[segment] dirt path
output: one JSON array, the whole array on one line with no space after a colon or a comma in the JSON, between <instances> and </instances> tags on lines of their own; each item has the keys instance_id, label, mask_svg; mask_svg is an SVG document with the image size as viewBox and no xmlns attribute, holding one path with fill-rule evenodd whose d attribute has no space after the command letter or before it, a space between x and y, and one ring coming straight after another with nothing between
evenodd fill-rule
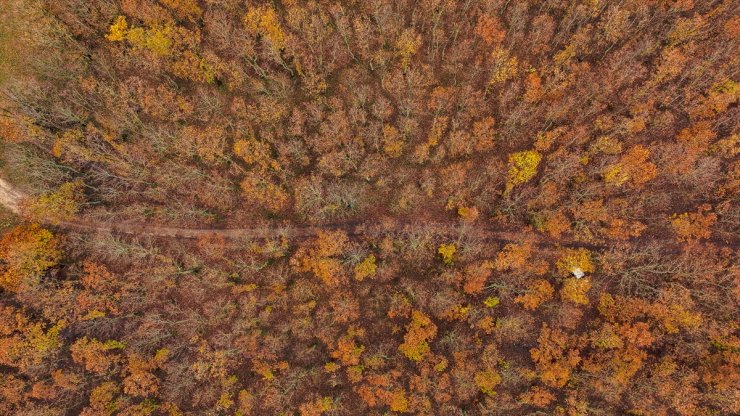
<instances>
[{"instance_id":1,"label":"dirt path","mask_svg":"<svg viewBox=\"0 0 740 416\"><path fill-rule=\"evenodd\" d=\"M79 220L75 221L51 222L47 225L83 232L98 232L157 238L170 238L193 239L215 236L231 239L258 239L282 236L301 239L316 236L320 230L343 230L350 236L363 236L403 234L407 236L420 235L431 235L448 238L453 241L459 238L470 238L490 242L505 243L526 241L540 247L582 247L596 250L609 248L610 244L603 243L589 243L572 239L554 239L548 236L534 232L509 231L494 227L480 224L466 225L454 222L448 223L399 223L392 220L384 221L326 224L313 226L309 225L274 224L242 228L225 229L213 228L203 229L172 227L129 223L110 223ZM0 177L0 204L19 216L22 212L23 200L28 196ZM737 241L712 241L726 247L737 247ZM640 240L669 240L657 238L641 237ZM672 244L676 242L670 238Z\"/></svg>"},{"instance_id":2,"label":"dirt path","mask_svg":"<svg viewBox=\"0 0 740 416\"><path fill-rule=\"evenodd\" d=\"M20 204L22 200L27 196L17 190L9 183L5 179L0 178L0 203L15 214L20 214Z\"/></svg>"},{"instance_id":3,"label":"dirt path","mask_svg":"<svg viewBox=\"0 0 740 416\"><path fill-rule=\"evenodd\" d=\"M258 226L247 228L223 229L212 228L208 229L200 229L145 225L130 223L105 223L79 220L50 223L50 225L72 230L87 232L101 232L158 238L175 238L194 239L212 236L219 236L231 239L252 238L256 239L280 236L295 238L306 238L317 235L320 230L344 230L349 236L368 235L379 233L429 234L453 238L465 234L481 240L500 242L506 242L526 240L538 245L576 245L597 248L602 246L592 244L578 243L574 241L546 241L536 234L532 233L525 235L520 233L498 230L481 225L467 226L454 223L447 224L439 223L406 224L375 222L370 226L364 223L342 223L316 226L281 224L274 226ZM14 187L6 180L0 178L0 203L14 213L20 215L22 210L22 201L28 196Z\"/></svg>"}]
</instances>

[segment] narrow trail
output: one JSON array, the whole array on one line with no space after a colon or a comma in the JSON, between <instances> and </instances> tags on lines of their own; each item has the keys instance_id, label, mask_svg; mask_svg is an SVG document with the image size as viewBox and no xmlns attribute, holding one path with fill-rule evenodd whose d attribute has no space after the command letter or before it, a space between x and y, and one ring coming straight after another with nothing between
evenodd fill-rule
<instances>
[{"instance_id":1,"label":"narrow trail","mask_svg":"<svg viewBox=\"0 0 740 416\"><path fill-rule=\"evenodd\" d=\"M316 235L323 230L342 230L349 236L387 235L397 233L409 236L415 234L441 236L454 240L459 237L469 238L489 242L504 243L525 241L539 247L580 247L596 250L610 248L609 244L586 242L573 239L555 239L539 233L510 231L480 224L470 225L455 223L400 223L392 221L350 222L316 225L295 225L284 223L274 225L227 229L219 228L189 228L148 225L136 223L112 223L81 220L48 222L47 225L80 232L105 233L155 238L195 239L217 236L228 239L262 239L284 236L290 238L305 239ZM12 186L8 181L0 178L0 204L17 215L22 215L23 201L29 196ZM737 241L713 241L721 246L737 248ZM643 237L638 239L646 241L676 241L672 239Z\"/></svg>"},{"instance_id":2,"label":"narrow trail","mask_svg":"<svg viewBox=\"0 0 740 416\"><path fill-rule=\"evenodd\" d=\"M20 214L21 208L21 202L26 196L26 195L15 189L11 184L4 180L5 179L0 178L0 203L4 206L9 210L16 214Z\"/></svg>"},{"instance_id":3,"label":"narrow trail","mask_svg":"<svg viewBox=\"0 0 740 416\"><path fill-rule=\"evenodd\" d=\"M551 246L556 245L595 248L602 248L606 246L573 241L549 241L534 233L524 233L505 231L491 227L478 225L465 225L457 223L385 223L375 221L371 223L352 222L318 225L300 225L280 224L273 226L257 226L246 228L233 228L229 229L209 228L202 229L160 226L131 223L111 223L77 220L74 221L48 222L49 225L71 230L86 232L100 232L144 237L163 238L197 239L206 237L217 236L229 239L261 239L281 236L302 239L314 236L323 230L343 230L348 236L355 236L397 232L406 234L425 233L453 238L464 233L477 239L494 242L528 241L536 245ZM21 216L23 202L28 196L0 177L0 204L16 214Z\"/></svg>"}]
</instances>

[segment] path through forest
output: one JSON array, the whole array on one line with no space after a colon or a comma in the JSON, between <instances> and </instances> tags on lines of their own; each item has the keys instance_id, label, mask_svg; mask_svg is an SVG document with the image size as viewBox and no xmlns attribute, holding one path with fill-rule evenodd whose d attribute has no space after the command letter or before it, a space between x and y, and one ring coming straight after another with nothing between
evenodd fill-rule
<instances>
[{"instance_id":1,"label":"path through forest","mask_svg":"<svg viewBox=\"0 0 740 416\"><path fill-rule=\"evenodd\" d=\"M275 237L283 235L294 238L306 238L316 235L322 229L343 230L349 235L365 235L373 232L364 223L342 223L316 226L280 224L276 226L258 226L246 228L233 228L229 229L215 228L205 228L201 229L147 225L132 223L122 223L116 224L78 220L70 221L53 222L49 224L72 230L92 232L106 232L147 237L181 238L194 239L215 235L230 239ZM437 224L428 224L389 224L385 226L376 226L376 229L391 230L409 233L428 231L439 234L452 234L459 233L464 227L441 223ZM6 180L0 177L0 203L15 214L21 214L22 201L29 196L16 188ZM480 238L490 241L508 242L521 240L523 236L519 233L497 230L487 227L472 226L468 227L477 231ZM539 240L536 235L529 235L529 239ZM560 244L569 245L561 240ZM533 243L542 243L542 241L533 241Z\"/></svg>"},{"instance_id":2,"label":"path through forest","mask_svg":"<svg viewBox=\"0 0 740 416\"><path fill-rule=\"evenodd\" d=\"M52 225L73 230L91 232L102 232L160 238L180 238L195 239L210 236L219 236L230 239L249 238L265 238L283 235L294 238L306 238L316 235L321 230L333 230L342 229L349 235L365 235L373 233L373 229L385 231L396 231L406 233L422 233L427 232L438 235L459 235L466 231L472 231L477 237L488 241L505 242L529 240L533 243L551 245L555 242L542 241L536 234L530 234L525 237L521 233L498 230L488 227L438 223L408 224L389 223L384 225L376 223L372 229L362 222L310 226L312 225L301 225L279 224L275 226L258 226L247 228L220 229L216 228L200 229L124 223L117 224L80 220L50 223ZM0 203L14 213L20 215L22 210L22 200L29 197L4 179L0 177ZM589 246L596 248L601 246L573 242L559 241L554 244Z\"/></svg>"},{"instance_id":3,"label":"path through forest","mask_svg":"<svg viewBox=\"0 0 740 416\"><path fill-rule=\"evenodd\" d=\"M27 196L17 190L9 183L5 179L0 178L0 203L15 214L20 214L20 204L22 200Z\"/></svg>"},{"instance_id":4,"label":"path through forest","mask_svg":"<svg viewBox=\"0 0 740 416\"><path fill-rule=\"evenodd\" d=\"M201 229L150 225L135 223L110 223L85 220L72 220L74 221L49 222L50 225L72 230L87 232L99 232L157 238L175 238L194 239L217 236L229 239L259 239L283 236L300 239L315 236L322 230L344 230L349 236L368 235L376 233L428 234L455 239L458 235L486 241L502 243L526 241L540 247L562 246L567 247L582 247L592 249L606 249L608 244L589 243L572 239L554 239L539 233L508 231L490 226L477 225L467 225L456 223L406 223L373 221L371 225L361 222L351 222L317 225L295 225L283 223L269 226L264 225L245 228L205 228ZM0 177L0 204L19 216L22 212L22 201L28 196ZM737 242L717 241L722 245L736 247Z\"/></svg>"}]
</instances>

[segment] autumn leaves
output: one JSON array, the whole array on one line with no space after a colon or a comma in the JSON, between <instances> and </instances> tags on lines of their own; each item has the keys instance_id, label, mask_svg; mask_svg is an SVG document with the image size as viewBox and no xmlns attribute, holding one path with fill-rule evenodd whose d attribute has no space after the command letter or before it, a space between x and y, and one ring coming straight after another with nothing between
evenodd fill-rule
<instances>
[{"instance_id":1,"label":"autumn leaves","mask_svg":"<svg viewBox=\"0 0 740 416\"><path fill-rule=\"evenodd\" d=\"M46 271L58 263L62 255L59 239L50 231L43 228L37 224L19 226L4 234L0 240L0 272L0 289L13 292L25 290L36 285L44 275Z\"/></svg>"},{"instance_id":2,"label":"autumn leaves","mask_svg":"<svg viewBox=\"0 0 740 416\"><path fill-rule=\"evenodd\" d=\"M423 306L403 292L394 292L385 310L401 340L394 337L394 347L400 355L414 365L443 377L447 374L450 358L446 356L443 338L449 336L449 326L456 322L465 323L480 337L490 336L506 327L504 316L512 311L542 311L543 305L553 300L555 294L559 292L561 303L574 307L588 307L598 294L590 293L591 277L595 271L596 254L584 249L562 249L555 252L555 258L549 259L529 243L512 243L506 245L489 259L468 260L465 246L458 242L447 242L435 245L434 258L427 263L463 295L441 294L440 300L445 306ZM293 271L316 280L323 291L341 291L350 284L355 292L370 290L385 290L390 279L406 279L389 273L397 265L396 255L388 256L394 249L408 244L388 239L370 244L371 250L360 248L339 231L319 233L318 238L305 242L289 260ZM367 355L373 339L368 332L373 328L360 321L349 321L349 328L333 343L329 343L331 361L325 364L324 370L334 378L344 372L362 399L371 407L387 406L401 413L413 408L407 391L391 381L382 381L372 367L375 359ZM544 345L541 353L534 353L541 374L535 376L547 386L562 386L581 360L567 352L545 352ZM503 380L501 364L493 360L473 372L471 381L481 394L494 396ZM520 274L525 284L514 293L505 289L500 296L496 293L500 283L496 277L503 274ZM529 400L540 402L553 395L542 388L532 391ZM572 275L577 268L587 275L579 279ZM560 307L558 301L547 304L546 310ZM361 315L366 314L365 306L358 306Z\"/></svg>"}]
</instances>

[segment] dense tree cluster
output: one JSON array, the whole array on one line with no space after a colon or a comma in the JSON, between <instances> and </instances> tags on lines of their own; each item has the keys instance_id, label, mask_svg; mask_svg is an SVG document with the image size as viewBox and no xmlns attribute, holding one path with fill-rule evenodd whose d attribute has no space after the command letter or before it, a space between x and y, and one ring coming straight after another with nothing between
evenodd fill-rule
<instances>
[{"instance_id":1,"label":"dense tree cluster","mask_svg":"<svg viewBox=\"0 0 740 416\"><path fill-rule=\"evenodd\" d=\"M738 335L740 143L740 20L738 0L648 0L300 1L292 0L6 0L0 8L0 147L2 175L32 196L22 203L22 216L0 214L0 415L425 415L556 414L710 415L740 413L740 339ZM285 227L270 238L227 238L218 233L190 240L64 230L69 222L213 228ZM317 229L308 237L290 234L295 226Z\"/></svg>"}]
</instances>

